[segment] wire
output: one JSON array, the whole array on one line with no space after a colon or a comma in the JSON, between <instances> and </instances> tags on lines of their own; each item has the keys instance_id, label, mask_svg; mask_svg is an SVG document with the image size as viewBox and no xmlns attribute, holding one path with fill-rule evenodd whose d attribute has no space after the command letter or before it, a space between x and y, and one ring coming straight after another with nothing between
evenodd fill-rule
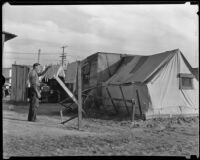
<instances>
[{"instance_id":1,"label":"wire","mask_svg":"<svg viewBox=\"0 0 200 160\"><path fill-rule=\"evenodd\" d=\"M7 51L4 51L4 53L10 54L14 53L15 54L27 54L25 55L30 54L34 55L35 54L39 54L37 52L33 53L29 52L15 52L11 51L13 52L9 51L11 52ZM53 55L51 56L60 55L60 53L50 53L46 52L48 53L42 52L41 51L41 56L46 56ZM86 57L76 55L72 55L66 54L66 56L73 57L85 58Z\"/></svg>"},{"instance_id":2,"label":"wire","mask_svg":"<svg viewBox=\"0 0 200 160\"><path fill-rule=\"evenodd\" d=\"M4 60L9 59L16 59L21 60L19 59L24 60L37 60L37 58L28 58L14 57L8 57L4 58L6 57L3 58ZM60 60L52 59L48 59L44 58L46 59L39 59L42 60L47 60L54 61L58 61Z\"/></svg>"}]
</instances>

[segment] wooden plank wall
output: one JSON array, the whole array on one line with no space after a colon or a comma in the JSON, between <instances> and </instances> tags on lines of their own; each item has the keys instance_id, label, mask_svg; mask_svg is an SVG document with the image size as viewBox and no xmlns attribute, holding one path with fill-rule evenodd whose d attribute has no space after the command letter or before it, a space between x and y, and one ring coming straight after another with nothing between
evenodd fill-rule
<instances>
[{"instance_id":1,"label":"wooden plank wall","mask_svg":"<svg viewBox=\"0 0 200 160\"><path fill-rule=\"evenodd\" d=\"M24 89L24 95L23 93L24 97L24 101L27 101L28 95L28 91L26 85L27 80L28 78L29 68L27 67L23 68L25 69L24 72L24 81L25 79L24 83L25 84L24 87L23 91Z\"/></svg>"},{"instance_id":2,"label":"wooden plank wall","mask_svg":"<svg viewBox=\"0 0 200 160\"><path fill-rule=\"evenodd\" d=\"M26 102L27 100L27 92L26 83L28 76L29 68L26 66L17 65L13 65L12 68L12 81L11 83L12 87L11 100L18 102Z\"/></svg>"},{"instance_id":3,"label":"wooden plank wall","mask_svg":"<svg viewBox=\"0 0 200 160\"><path fill-rule=\"evenodd\" d=\"M16 99L14 100L19 101L20 89L19 83L20 79L20 71L19 66L16 66L17 73L16 76L16 84L17 92L15 93L16 97Z\"/></svg>"},{"instance_id":4,"label":"wooden plank wall","mask_svg":"<svg viewBox=\"0 0 200 160\"><path fill-rule=\"evenodd\" d=\"M15 96L17 92L16 89L16 79L17 81L16 76L16 66L14 65L12 65L12 71L11 84L11 100L14 101L17 99L15 97L17 96Z\"/></svg>"}]
</instances>

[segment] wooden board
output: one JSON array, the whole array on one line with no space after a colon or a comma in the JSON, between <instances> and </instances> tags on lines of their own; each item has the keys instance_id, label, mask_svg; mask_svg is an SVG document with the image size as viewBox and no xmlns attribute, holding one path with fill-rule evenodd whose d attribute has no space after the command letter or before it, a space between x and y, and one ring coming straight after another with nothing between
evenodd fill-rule
<instances>
[{"instance_id":1,"label":"wooden board","mask_svg":"<svg viewBox=\"0 0 200 160\"><path fill-rule=\"evenodd\" d=\"M55 78L57 81L61 86L67 93L78 106L78 102L76 98L71 91L67 88L63 82L59 77L55 77Z\"/></svg>"},{"instance_id":2,"label":"wooden board","mask_svg":"<svg viewBox=\"0 0 200 160\"><path fill-rule=\"evenodd\" d=\"M16 95L15 97L16 91L16 69L15 65L12 65L12 71L11 84L11 100L14 101L15 101L15 99Z\"/></svg>"},{"instance_id":3,"label":"wooden board","mask_svg":"<svg viewBox=\"0 0 200 160\"><path fill-rule=\"evenodd\" d=\"M28 67L19 65L12 65L12 73L11 90L11 100L19 102L26 102L27 98L27 92L26 83L28 76Z\"/></svg>"}]
</instances>

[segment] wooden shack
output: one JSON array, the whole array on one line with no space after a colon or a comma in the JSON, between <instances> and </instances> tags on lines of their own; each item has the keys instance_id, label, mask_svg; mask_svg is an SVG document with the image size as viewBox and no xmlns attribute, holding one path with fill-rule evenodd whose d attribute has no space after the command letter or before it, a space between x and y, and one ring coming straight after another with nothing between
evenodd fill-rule
<instances>
[{"instance_id":1,"label":"wooden shack","mask_svg":"<svg viewBox=\"0 0 200 160\"><path fill-rule=\"evenodd\" d=\"M26 85L27 80L29 71L30 70L29 66L21 65L17 65L13 64L12 67L12 73L11 90L11 100L17 102L27 102L28 95L28 91Z\"/></svg>"}]
</instances>

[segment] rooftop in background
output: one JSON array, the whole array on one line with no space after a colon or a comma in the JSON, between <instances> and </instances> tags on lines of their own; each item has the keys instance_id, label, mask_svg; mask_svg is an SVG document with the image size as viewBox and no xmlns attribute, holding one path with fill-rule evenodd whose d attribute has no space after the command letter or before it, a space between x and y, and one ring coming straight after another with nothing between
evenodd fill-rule
<instances>
[{"instance_id":1,"label":"rooftop in background","mask_svg":"<svg viewBox=\"0 0 200 160\"><path fill-rule=\"evenodd\" d=\"M7 41L16 37L18 36L14 34L8 32L2 31L2 34L5 34L5 40L3 41Z\"/></svg>"}]
</instances>

